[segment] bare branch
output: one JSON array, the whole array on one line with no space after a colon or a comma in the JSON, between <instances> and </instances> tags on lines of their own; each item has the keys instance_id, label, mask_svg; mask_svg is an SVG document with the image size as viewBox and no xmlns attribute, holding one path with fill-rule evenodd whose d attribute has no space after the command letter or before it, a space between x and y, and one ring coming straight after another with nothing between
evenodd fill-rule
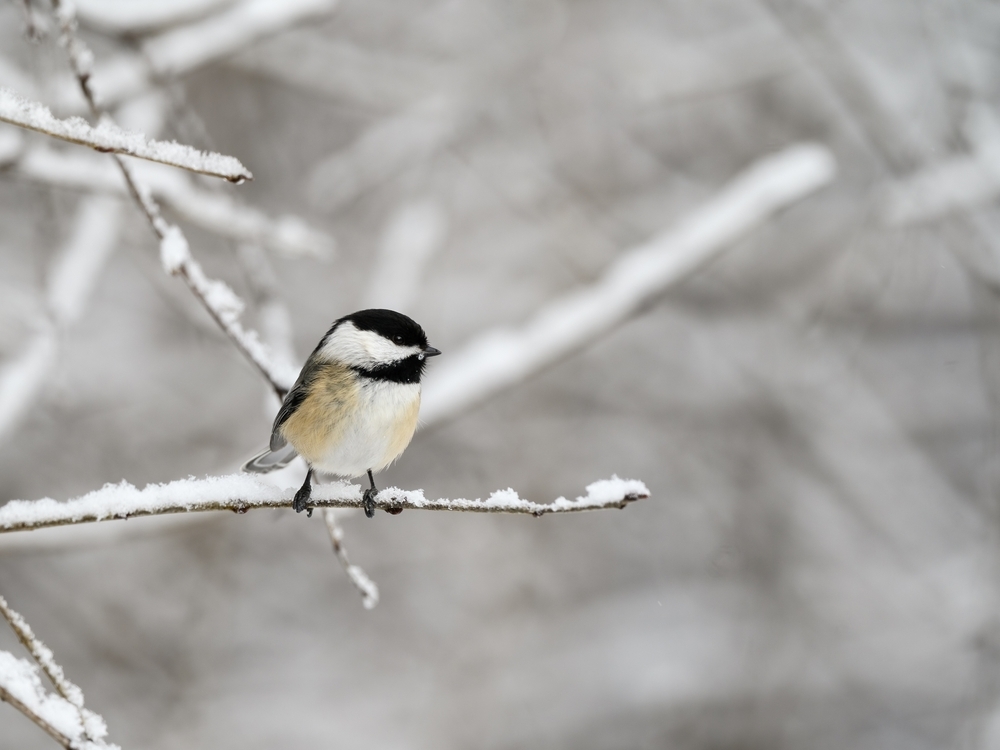
<instances>
[{"instance_id":1,"label":"bare branch","mask_svg":"<svg viewBox=\"0 0 1000 750\"><path fill-rule=\"evenodd\" d=\"M823 146L801 143L757 161L730 182L717 196L671 229L618 258L595 285L572 292L544 307L519 330L504 328L488 331L435 368L427 377L420 418L425 425L442 421L547 367L627 319L663 290L693 274L751 229L778 211L831 182L836 168L832 154Z\"/></svg>"},{"instance_id":2,"label":"bare branch","mask_svg":"<svg viewBox=\"0 0 1000 750\"><path fill-rule=\"evenodd\" d=\"M364 608L371 610L379 603L379 591L377 586L361 567L350 563L346 550L343 545L343 531L336 521L336 511L332 508L324 508L323 516L335 554L351 582L361 594Z\"/></svg>"},{"instance_id":3,"label":"bare branch","mask_svg":"<svg viewBox=\"0 0 1000 750\"><path fill-rule=\"evenodd\" d=\"M174 513L227 510L242 514L256 508L291 508L296 488L280 489L248 474L235 474L199 479L176 480L167 484L152 484L141 490L124 481L117 485L109 485L66 503L47 498L33 501L13 500L0 508L0 532L22 531L53 526ZM375 507L394 513L404 509L542 515L624 507L632 502L649 497L649 491L641 481L612 478L587 485L587 495L571 500L561 497L548 505L523 499L512 489L494 491L486 500L450 499L427 500L422 490L383 489L378 494ZM312 505L317 508L363 508L360 486L339 482L313 487Z\"/></svg>"},{"instance_id":4,"label":"bare branch","mask_svg":"<svg viewBox=\"0 0 1000 750\"><path fill-rule=\"evenodd\" d=\"M6 88L0 88L0 120L24 128L40 132L65 141L89 147L101 152L125 155L165 164L194 172L222 178L237 184L253 178L251 172L233 157L215 153L206 153L187 145L148 139L142 134L122 129L109 120L104 118L95 128L78 116L65 119L56 118L43 104L29 100Z\"/></svg>"}]
</instances>

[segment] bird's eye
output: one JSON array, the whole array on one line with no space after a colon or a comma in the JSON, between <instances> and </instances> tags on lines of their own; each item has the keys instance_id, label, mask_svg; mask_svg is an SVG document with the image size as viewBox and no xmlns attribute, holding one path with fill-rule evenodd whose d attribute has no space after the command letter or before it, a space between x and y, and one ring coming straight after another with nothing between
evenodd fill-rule
<instances>
[{"instance_id":1,"label":"bird's eye","mask_svg":"<svg viewBox=\"0 0 1000 750\"><path fill-rule=\"evenodd\" d=\"M400 335L395 335L393 341L397 344L401 344L404 338Z\"/></svg>"}]
</instances>

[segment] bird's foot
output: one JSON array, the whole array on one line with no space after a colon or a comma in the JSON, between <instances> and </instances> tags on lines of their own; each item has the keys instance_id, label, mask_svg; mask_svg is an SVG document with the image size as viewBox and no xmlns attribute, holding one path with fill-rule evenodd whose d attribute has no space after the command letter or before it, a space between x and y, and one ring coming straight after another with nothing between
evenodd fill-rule
<instances>
[{"instance_id":1,"label":"bird's foot","mask_svg":"<svg viewBox=\"0 0 1000 750\"><path fill-rule=\"evenodd\" d=\"M375 501L379 491L373 487L363 491L363 506L365 513L368 518L373 518L376 510Z\"/></svg>"},{"instance_id":2,"label":"bird's foot","mask_svg":"<svg viewBox=\"0 0 1000 750\"><path fill-rule=\"evenodd\" d=\"M308 506L311 498L311 486L305 485L298 490L294 497L293 504L294 510L298 513L306 511L309 518L312 513L312 507Z\"/></svg>"}]
</instances>

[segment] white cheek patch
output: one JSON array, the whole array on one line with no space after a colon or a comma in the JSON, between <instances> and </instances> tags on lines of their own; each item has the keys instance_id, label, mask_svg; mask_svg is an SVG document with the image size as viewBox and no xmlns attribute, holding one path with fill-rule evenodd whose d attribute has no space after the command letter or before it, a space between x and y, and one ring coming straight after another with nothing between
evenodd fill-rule
<instances>
[{"instance_id":1,"label":"white cheek patch","mask_svg":"<svg viewBox=\"0 0 1000 750\"><path fill-rule=\"evenodd\" d=\"M324 344L319 353L322 358L356 367L368 369L398 361L423 352L419 346L402 347L372 331L358 329L351 321L340 324Z\"/></svg>"}]
</instances>

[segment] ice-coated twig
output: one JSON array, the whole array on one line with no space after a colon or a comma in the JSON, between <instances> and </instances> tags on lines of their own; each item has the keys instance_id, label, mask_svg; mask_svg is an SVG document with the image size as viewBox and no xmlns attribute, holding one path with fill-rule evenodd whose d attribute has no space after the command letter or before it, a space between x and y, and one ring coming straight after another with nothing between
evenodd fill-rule
<instances>
[{"instance_id":1,"label":"ice-coated twig","mask_svg":"<svg viewBox=\"0 0 1000 750\"><path fill-rule=\"evenodd\" d=\"M66 141L89 147L101 152L125 155L165 164L198 173L219 177L238 183L252 179L251 172L233 157L215 153L207 153L183 144L147 139L144 135L122 129L108 119L102 119L96 128L77 116L66 119L56 118L43 104L29 100L6 88L0 88L0 120Z\"/></svg>"},{"instance_id":2,"label":"ice-coated twig","mask_svg":"<svg viewBox=\"0 0 1000 750\"><path fill-rule=\"evenodd\" d=\"M0 532L22 531L53 526L174 513L226 510L241 513L260 508L291 508L296 488L280 489L249 474L234 474L197 479L176 480L166 484L151 484L141 490L126 482L110 484L81 497L63 503L49 498L29 501L13 500L0 508ZM512 489L494 491L487 499L427 499L422 490L381 489L376 500L376 508L393 512L403 509L541 515L625 507L632 502L649 497L649 491L642 481L613 478L588 484L586 495L572 500L561 497L551 503L545 504L523 499ZM338 482L314 486L311 502L315 508L363 508L361 486Z\"/></svg>"},{"instance_id":3,"label":"ice-coated twig","mask_svg":"<svg viewBox=\"0 0 1000 750\"><path fill-rule=\"evenodd\" d=\"M106 743L107 725L102 717L84 706L83 690L66 678L62 667L57 663L51 650L37 638L24 618L9 606L4 598L0 595L0 613L55 687L58 695L49 694L42 685L36 666L5 651L0 651L0 699L9 703L23 713L62 745L71 750L96 750L100 748L118 748Z\"/></svg>"},{"instance_id":4,"label":"ice-coated twig","mask_svg":"<svg viewBox=\"0 0 1000 750\"><path fill-rule=\"evenodd\" d=\"M212 317L238 348L266 379L280 399L289 390L295 374L284 372L274 364L266 348L260 342L255 331L246 331L238 320L243 304L232 290L222 282L210 280L190 254L187 241L179 227L166 221L150 191L136 176L131 164L118 154L113 155L130 192L146 216L154 232L160 240L161 261L168 272L180 276ZM72 70L93 113L98 116L103 115L91 85L90 74L93 58L89 50L76 36L77 25L72 5L64 0L53 0L54 9L60 26L61 42L67 49Z\"/></svg>"},{"instance_id":5,"label":"ice-coated twig","mask_svg":"<svg viewBox=\"0 0 1000 750\"><path fill-rule=\"evenodd\" d=\"M323 513L324 521L330 537L333 549L337 558L351 582L361 594L364 608L371 610L379 603L379 591L377 586L361 567L350 563L346 550L343 545L343 531L336 521L336 511L332 508L324 508Z\"/></svg>"},{"instance_id":6,"label":"ice-coated twig","mask_svg":"<svg viewBox=\"0 0 1000 750\"><path fill-rule=\"evenodd\" d=\"M149 187L155 199L163 203L185 221L220 236L240 242L256 242L271 250L291 257L308 256L324 259L331 258L337 246L334 238L294 215L271 217L259 210L245 205L233 196L203 189L190 176L165 166L148 163L131 164L138 178ZM127 195L130 191L118 168L109 160L86 151L59 151L46 146L37 146L27 150L13 162L12 173L27 179L62 188Z\"/></svg>"},{"instance_id":7,"label":"ice-coated twig","mask_svg":"<svg viewBox=\"0 0 1000 750\"><path fill-rule=\"evenodd\" d=\"M143 93L162 79L181 76L203 66L228 56L265 37L274 35L308 19L327 15L337 7L338 0L247 0L230 5L214 15L147 38L141 43L139 53L125 53L94 66L93 77L102 100L108 106Z\"/></svg>"},{"instance_id":8,"label":"ice-coated twig","mask_svg":"<svg viewBox=\"0 0 1000 750\"><path fill-rule=\"evenodd\" d=\"M71 235L57 257L48 276L46 295L47 315L34 337L18 357L0 367L0 436L10 434L30 409L46 382L49 373L58 356L60 337L81 315L105 264L116 246L121 223L121 205L117 198L110 196L85 196L81 201Z\"/></svg>"},{"instance_id":9,"label":"ice-coated twig","mask_svg":"<svg viewBox=\"0 0 1000 750\"><path fill-rule=\"evenodd\" d=\"M433 369L427 378L422 401L421 422L427 425L445 420L563 358L623 322L668 287L693 274L747 232L777 212L830 182L837 168L832 153L820 144L799 144L758 160L734 179L713 198L674 227L618 258L594 285L570 293L546 305L519 329L501 328L488 331Z\"/></svg>"}]
</instances>

